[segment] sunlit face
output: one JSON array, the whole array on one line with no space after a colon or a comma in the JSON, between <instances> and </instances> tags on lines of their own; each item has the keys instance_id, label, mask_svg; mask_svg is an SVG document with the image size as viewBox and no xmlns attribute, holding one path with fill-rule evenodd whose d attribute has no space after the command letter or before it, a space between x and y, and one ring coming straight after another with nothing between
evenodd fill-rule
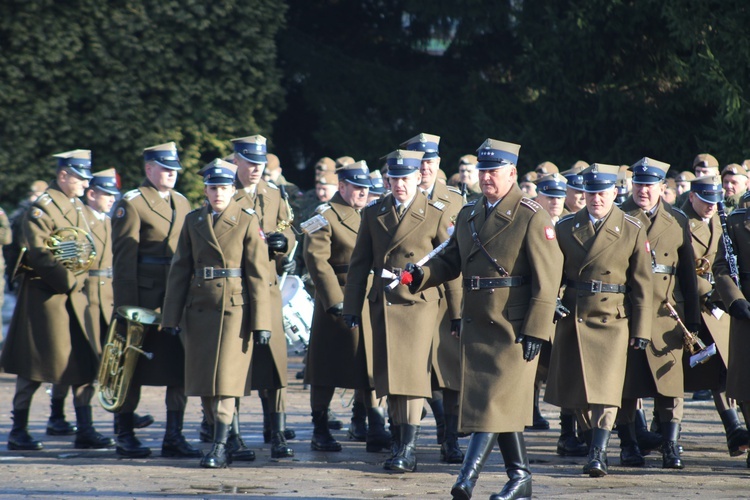
<instances>
[{"instance_id":1,"label":"sunlit face","mask_svg":"<svg viewBox=\"0 0 750 500\"><path fill-rule=\"evenodd\" d=\"M366 187L357 186L345 181L340 181L338 185L338 190L340 195L346 203L356 209L360 209L365 207L369 200L368 194L370 189Z\"/></svg>"},{"instance_id":2,"label":"sunlit face","mask_svg":"<svg viewBox=\"0 0 750 500\"><path fill-rule=\"evenodd\" d=\"M517 174L516 167L512 165L502 167L493 169L484 169L479 171L479 182L483 194L490 203L494 203L507 194L511 189L515 183Z\"/></svg>"},{"instance_id":3,"label":"sunlit face","mask_svg":"<svg viewBox=\"0 0 750 500\"><path fill-rule=\"evenodd\" d=\"M686 192L690 191L690 182L686 181L680 181L676 183L676 191L678 195L681 195Z\"/></svg>"},{"instance_id":4,"label":"sunlit face","mask_svg":"<svg viewBox=\"0 0 750 500\"><path fill-rule=\"evenodd\" d=\"M471 164L462 164L459 166L460 182L469 186L475 185L478 181L478 172L475 165Z\"/></svg>"},{"instance_id":5,"label":"sunlit face","mask_svg":"<svg viewBox=\"0 0 750 500\"><path fill-rule=\"evenodd\" d=\"M710 167L702 165L694 166L694 172L696 177L701 177L711 175L711 176L716 175L716 176L720 175L718 167Z\"/></svg>"},{"instance_id":6,"label":"sunlit face","mask_svg":"<svg viewBox=\"0 0 750 500\"><path fill-rule=\"evenodd\" d=\"M317 198L322 202L326 202L330 200L337 191L337 186L330 184L317 184L315 188Z\"/></svg>"},{"instance_id":7,"label":"sunlit face","mask_svg":"<svg viewBox=\"0 0 750 500\"><path fill-rule=\"evenodd\" d=\"M536 201L549 213L552 218L559 217L563 213L565 197L552 197L541 193L536 197Z\"/></svg>"},{"instance_id":8,"label":"sunlit face","mask_svg":"<svg viewBox=\"0 0 750 500\"><path fill-rule=\"evenodd\" d=\"M86 189L89 185L89 180L82 178L71 170L63 169L58 172L57 179L58 185L65 195L70 198L75 198L83 196Z\"/></svg>"},{"instance_id":9,"label":"sunlit face","mask_svg":"<svg viewBox=\"0 0 750 500\"><path fill-rule=\"evenodd\" d=\"M519 186L524 195L530 198L533 198L537 196L537 190L536 185L532 182L520 182Z\"/></svg>"},{"instance_id":10,"label":"sunlit face","mask_svg":"<svg viewBox=\"0 0 750 500\"><path fill-rule=\"evenodd\" d=\"M662 195L664 188L664 183L662 182L651 184L645 184L633 183L633 199L638 206L645 211L650 210L657 205Z\"/></svg>"},{"instance_id":11,"label":"sunlit face","mask_svg":"<svg viewBox=\"0 0 750 500\"><path fill-rule=\"evenodd\" d=\"M666 187L665 188L662 193L662 200L666 203L672 205L675 203L677 196L676 190L674 188Z\"/></svg>"},{"instance_id":12,"label":"sunlit face","mask_svg":"<svg viewBox=\"0 0 750 500\"><path fill-rule=\"evenodd\" d=\"M717 209L717 203L709 203L702 200L694 193L690 192L688 196L692 207L696 214L703 219L709 219L716 213Z\"/></svg>"},{"instance_id":13,"label":"sunlit face","mask_svg":"<svg viewBox=\"0 0 750 500\"><path fill-rule=\"evenodd\" d=\"M603 191L591 193L588 192L584 193L585 205L590 215L596 219L601 219L609 213L613 206L616 195L616 187L611 188Z\"/></svg>"},{"instance_id":14,"label":"sunlit face","mask_svg":"<svg viewBox=\"0 0 750 500\"><path fill-rule=\"evenodd\" d=\"M262 177L264 180L276 183L281 175L282 170L280 168L272 171L270 171L266 168L263 172Z\"/></svg>"},{"instance_id":15,"label":"sunlit face","mask_svg":"<svg viewBox=\"0 0 750 500\"><path fill-rule=\"evenodd\" d=\"M568 187L566 191L565 204L571 212L576 212L582 210L586 205L585 192Z\"/></svg>"},{"instance_id":16,"label":"sunlit face","mask_svg":"<svg viewBox=\"0 0 750 500\"><path fill-rule=\"evenodd\" d=\"M116 200L116 196L95 188L87 190L86 195L87 205L93 209L101 213L109 213Z\"/></svg>"},{"instance_id":17,"label":"sunlit face","mask_svg":"<svg viewBox=\"0 0 750 500\"><path fill-rule=\"evenodd\" d=\"M440 164L440 157L421 160L420 172L422 176L420 184L420 188L427 190L431 189L436 180Z\"/></svg>"},{"instance_id":18,"label":"sunlit face","mask_svg":"<svg viewBox=\"0 0 750 500\"><path fill-rule=\"evenodd\" d=\"M154 162L147 162L145 165L146 178L151 182L158 191L163 192L174 188L177 180L178 174L176 170L166 168Z\"/></svg>"},{"instance_id":19,"label":"sunlit face","mask_svg":"<svg viewBox=\"0 0 750 500\"><path fill-rule=\"evenodd\" d=\"M743 193L747 190L748 179L745 175L725 174L722 180L722 185L724 189L726 197L728 197Z\"/></svg>"},{"instance_id":20,"label":"sunlit face","mask_svg":"<svg viewBox=\"0 0 750 500\"><path fill-rule=\"evenodd\" d=\"M236 176L244 188L256 186L260 181L265 168L265 164L259 163L251 162L243 158L237 153L234 157L234 162L237 167Z\"/></svg>"},{"instance_id":21,"label":"sunlit face","mask_svg":"<svg viewBox=\"0 0 750 500\"><path fill-rule=\"evenodd\" d=\"M235 187L230 184L225 184L221 185L204 185L204 192L213 211L220 213L224 211L232 199L232 198L236 191Z\"/></svg>"},{"instance_id":22,"label":"sunlit face","mask_svg":"<svg viewBox=\"0 0 750 500\"><path fill-rule=\"evenodd\" d=\"M402 204L409 201L414 197L421 182L421 173L418 171L403 177L390 177L390 181L393 197Z\"/></svg>"}]
</instances>

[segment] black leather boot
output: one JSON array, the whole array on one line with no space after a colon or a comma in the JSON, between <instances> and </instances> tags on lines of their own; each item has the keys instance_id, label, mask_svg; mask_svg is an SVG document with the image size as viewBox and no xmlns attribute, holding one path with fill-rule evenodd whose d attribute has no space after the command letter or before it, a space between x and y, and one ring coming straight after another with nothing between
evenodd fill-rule
<instances>
[{"instance_id":1,"label":"black leather boot","mask_svg":"<svg viewBox=\"0 0 750 500\"><path fill-rule=\"evenodd\" d=\"M154 418L150 414L140 415L134 412L134 428L137 429L148 427L154 423ZM115 435L119 434L118 423L118 418L113 418L114 433Z\"/></svg>"},{"instance_id":2,"label":"black leather boot","mask_svg":"<svg viewBox=\"0 0 750 500\"><path fill-rule=\"evenodd\" d=\"M18 450L31 451L42 450L43 446L42 442L34 440L28 432L28 423L29 409L19 410L13 410L13 423L12 428L9 434L7 446L9 450Z\"/></svg>"},{"instance_id":3,"label":"black leather boot","mask_svg":"<svg viewBox=\"0 0 750 500\"><path fill-rule=\"evenodd\" d=\"M749 439L748 431L744 429L739 419L739 416L735 408L730 408L719 413L721 419L724 426L730 456L737 456L741 455L748 449Z\"/></svg>"},{"instance_id":4,"label":"black leather boot","mask_svg":"<svg viewBox=\"0 0 750 500\"><path fill-rule=\"evenodd\" d=\"M644 456L648 455L651 451L660 449L662 439L659 433L648 431L645 411L641 409L636 411L635 418L635 428L638 446Z\"/></svg>"},{"instance_id":5,"label":"black leather boot","mask_svg":"<svg viewBox=\"0 0 750 500\"><path fill-rule=\"evenodd\" d=\"M201 458L200 466L206 468L226 468L231 461L231 460L226 450L226 444L230 426L217 421L214 426L215 428L214 443L210 452Z\"/></svg>"},{"instance_id":6,"label":"black leather boot","mask_svg":"<svg viewBox=\"0 0 750 500\"><path fill-rule=\"evenodd\" d=\"M682 469L684 468L677 442L679 435L679 423L671 422L661 422L661 426L663 439L662 444L662 468L675 469Z\"/></svg>"},{"instance_id":7,"label":"black leather boot","mask_svg":"<svg viewBox=\"0 0 750 500\"><path fill-rule=\"evenodd\" d=\"M645 465L645 460L638 446L635 430L635 423L628 424L619 424L616 428L618 436L620 440L620 465L630 467L640 467Z\"/></svg>"},{"instance_id":8,"label":"black leather boot","mask_svg":"<svg viewBox=\"0 0 750 500\"><path fill-rule=\"evenodd\" d=\"M163 441L161 453L161 457L182 458L200 458L202 455L201 451L195 448L187 442L182 432L184 411L178 410L168 411L167 412L167 421L166 430Z\"/></svg>"},{"instance_id":9,"label":"black leather boot","mask_svg":"<svg viewBox=\"0 0 750 500\"><path fill-rule=\"evenodd\" d=\"M263 412L263 435L264 443L271 443L271 433L272 431L271 426L270 407L267 396L260 396ZM296 436L296 432L291 429L287 429L285 420L284 421L284 435L285 439L294 439ZM284 420L286 418L286 414L284 412Z\"/></svg>"},{"instance_id":10,"label":"black leather boot","mask_svg":"<svg viewBox=\"0 0 750 500\"><path fill-rule=\"evenodd\" d=\"M256 457L255 452L247 447L241 435L239 421L238 412L235 412L233 416L231 427L229 429L225 449L232 462L241 461L254 461Z\"/></svg>"},{"instance_id":11,"label":"black leather boot","mask_svg":"<svg viewBox=\"0 0 750 500\"><path fill-rule=\"evenodd\" d=\"M506 470L509 480L500 492L489 497L492 500L531 499L532 493L532 477L527 456L522 432L513 432L511 433L500 433L498 436L498 441L505 465Z\"/></svg>"},{"instance_id":12,"label":"black leather boot","mask_svg":"<svg viewBox=\"0 0 750 500\"><path fill-rule=\"evenodd\" d=\"M271 445L271 458L285 458L294 456L294 451L287 444L284 431L285 429L285 413L270 413L269 417L271 428L271 433L270 437Z\"/></svg>"},{"instance_id":13,"label":"black leather boot","mask_svg":"<svg viewBox=\"0 0 750 500\"><path fill-rule=\"evenodd\" d=\"M368 421L368 426L366 440L366 452L380 452L384 450L388 450L391 445L392 437L391 433L385 429L385 408L374 407L367 409Z\"/></svg>"},{"instance_id":14,"label":"black leather boot","mask_svg":"<svg viewBox=\"0 0 750 500\"><path fill-rule=\"evenodd\" d=\"M458 464L463 462L464 455L459 446L457 429L458 427L458 415L446 414L445 417L445 440L441 446L440 455L441 461L451 464Z\"/></svg>"},{"instance_id":15,"label":"black leather boot","mask_svg":"<svg viewBox=\"0 0 750 500\"><path fill-rule=\"evenodd\" d=\"M392 437L390 453L392 455L384 461L383 468L386 470L391 470L391 465L393 460L396 456L399 450L401 445L401 441L400 426L392 424L391 422L390 429Z\"/></svg>"},{"instance_id":16,"label":"black leather boot","mask_svg":"<svg viewBox=\"0 0 750 500\"><path fill-rule=\"evenodd\" d=\"M93 426L92 417L92 406L75 407L77 425L77 429L74 447L78 449L96 449L109 448L115 446L115 442L112 438L106 437L96 431Z\"/></svg>"},{"instance_id":17,"label":"black leather boot","mask_svg":"<svg viewBox=\"0 0 750 500\"><path fill-rule=\"evenodd\" d=\"M66 421L64 411L65 399L51 399L50 404L51 410L46 429L46 435L72 435L76 433L77 429L76 425L74 425Z\"/></svg>"},{"instance_id":18,"label":"black leather boot","mask_svg":"<svg viewBox=\"0 0 750 500\"><path fill-rule=\"evenodd\" d=\"M442 397L438 398L429 398L427 401L432 411L436 424L437 444L443 444L445 437L445 415L443 401ZM434 391L432 395L436 395Z\"/></svg>"},{"instance_id":19,"label":"black leather boot","mask_svg":"<svg viewBox=\"0 0 750 500\"><path fill-rule=\"evenodd\" d=\"M150 456L151 452L150 448L142 446L140 442L134 434L134 414L133 412L115 414L115 418L117 419L119 432L116 439L116 454L121 457L128 458L144 458Z\"/></svg>"},{"instance_id":20,"label":"black leather boot","mask_svg":"<svg viewBox=\"0 0 750 500\"><path fill-rule=\"evenodd\" d=\"M200 441L206 443L212 443L214 435L214 429L213 425L209 424L204 411L202 420L199 429Z\"/></svg>"},{"instance_id":21,"label":"black leather boot","mask_svg":"<svg viewBox=\"0 0 750 500\"><path fill-rule=\"evenodd\" d=\"M469 500L472 496L473 490L486 461L490 454L498 435L494 433L475 432L471 436L464 460L460 471L458 477L451 490L451 494L454 500Z\"/></svg>"},{"instance_id":22,"label":"black leather boot","mask_svg":"<svg viewBox=\"0 0 750 500\"><path fill-rule=\"evenodd\" d=\"M607 475L608 471L608 465L607 450L610 434L609 430L598 428L592 429L592 440L588 456L588 463L583 467L583 472L591 477L601 477Z\"/></svg>"},{"instance_id":23,"label":"black leather boot","mask_svg":"<svg viewBox=\"0 0 750 500\"><path fill-rule=\"evenodd\" d=\"M560 413L561 432L557 444L557 454L561 456L573 456L578 457L587 455L588 447L583 443L579 441L576 432L576 419L575 415Z\"/></svg>"},{"instance_id":24,"label":"black leather boot","mask_svg":"<svg viewBox=\"0 0 750 500\"><path fill-rule=\"evenodd\" d=\"M333 412L332 412L329 407L328 412L328 426L330 430L341 430L343 427L343 422L335 416ZM295 436L290 437L286 435L287 439L291 439Z\"/></svg>"},{"instance_id":25,"label":"black leather boot","mask_svg":"<svg viewBox=\"0 0 750 500\"><path fill-rule=\"evenodd\" d=\"M342 447L331 434L328 425L328 410L311 412L314 428L311 443L311 449L316 451L337 452L341 451Z\"/></svg>"},{"instance_id":26,"label":"black leather boot","mask_svg":"<svg viewBox=\"0 0 750 500\"><path fill-rule=\"evenodd\" d=\"M390 471L403 472L415 472L417 468L416 443L418 438L419 426L406 424L400 425L401 443L398 451L396 455L393 459L390 466Z\"/></svg>"},{"instance_id":27,"label":"black leather boot","mask_svg":"<svg viewBox=\"0 0 750 500\"><path fill-rule=\"evenodd\" d=\"M347 433L350 440L362 442L366 441L368 428L366 420L367 416L367 410L363 402L355 400L352 405L352 414L351 423Z\"/></svg>"}]
</instances>

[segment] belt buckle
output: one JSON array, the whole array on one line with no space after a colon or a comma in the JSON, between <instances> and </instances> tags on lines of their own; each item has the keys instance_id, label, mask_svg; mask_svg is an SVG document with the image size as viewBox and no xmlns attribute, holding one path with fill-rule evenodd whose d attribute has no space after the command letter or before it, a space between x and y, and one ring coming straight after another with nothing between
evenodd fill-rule
<instances>
[{"instance_id":1,"label":"belt buckle","mask_svg":"<svg viewBox=\"0 0 750 500\"><path fill-rule=\"evenodd\" d=\"M470 290L480 290L480 277L478 276L472 276L473 277L469 278L470 281L469 285Z\"/></svg>"},{"instance_id":2,"label":"belt buckle","mask_svg":"<svg viewBox=\"0 0 750 500\"><path fill-rule=\"evenodd\" d=\"M591 292L594 293L601 293L602 291L602 281L598 280L592 280L591 285Z\"/></svg>"},{"instance_id":3,"label":"belt buckle","mask_svg":"<svg viewBox=\"0 0 750 500\"><path fill-rule=\"evenodd\" d=\"M214 279L214 268L212 267L205 267L203 271L203 276L204 280L210 280Z\"/></svg>"}]
</instances>

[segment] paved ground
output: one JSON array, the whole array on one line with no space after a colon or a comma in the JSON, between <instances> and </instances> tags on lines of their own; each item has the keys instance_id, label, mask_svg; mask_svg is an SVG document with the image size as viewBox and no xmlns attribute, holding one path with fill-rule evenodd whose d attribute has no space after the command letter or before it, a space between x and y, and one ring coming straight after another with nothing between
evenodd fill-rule
<instances>
[{"instance_id":1,"label":"paved ground","mask_svg":"<svg viewBox=\"0 0 750 500\"><path fill-rule=\"evenodd\" d=\"M158 422L138 434L143 442L155 451L153 459L119 460L113 450L79 451L72 448L73 437L48 437L43 434L49 409L47 394L40 390L33 403L30 427L35 437L44 440L45 450L38 452L7 452L4 442L10 427L10 415L15 377L0 374L0 498L70 498L93 497L122 498L229 498L450 498L449 491L460 466L439 463L439 449L435 442L434 420L429 416L425 419L418 449L419 471L413 474L392 474L382 470L380 464L386 455L365 453L364 444L347 441L345 431L334 431L335 436L345 444L342 453L311 452L309 445L311 430L308 407L309 393L297 380L289 388L289 423L297 432L298 439L290 442L297 456L290 460L271 460L268 446L262 443L260 403L256 397L247 398L243 404L243 434L249 446L257 451L257 461L216 471L201 469L195 460L172 460L159 457L164 418L163 389L144 388L141 411L152 413ZM539 498L741 498L750 496L750 472L745 465L745 457L730 458L726 450L722 427L711 403L688 401L683 429L684 460L687 466L684 471L664 472L659 455L648 456L646 468L628 469L617 466L618 443L615 437L611 443L614 447L609 476L594 480L580 474L584 459L560 458L554 452L559 425L556 408L543 404L542 411L552 424L552 430L525 433L534 475L534 497ZM486 498L506 481L499 452L495 449L476 488L474 498ZM191 397L185 420L187 438L207 451L211 445L198 443L199 402ZM97 405L93 412L100 431L111 434L111 416ZM342 399L348 401L349 393L343 398L336 397L333 408L337 415L345 419L349 411L342 406ZM301 358L294 354L290 359L290 380L301 366ZM67 414L73 417L72 401L68 398Z\"/></svg>"}]
</instances>

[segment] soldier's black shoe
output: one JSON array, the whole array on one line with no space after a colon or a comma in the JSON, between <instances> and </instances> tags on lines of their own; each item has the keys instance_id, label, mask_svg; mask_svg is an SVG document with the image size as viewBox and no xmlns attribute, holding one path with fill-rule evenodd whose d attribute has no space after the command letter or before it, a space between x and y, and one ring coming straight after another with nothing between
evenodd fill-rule
<instances>
[{"instance_id":1,"label":"soldier's black shoe","mask_svg":"<svg viewBox=\"0 0 750 500\"><path fill-rule=\"evenodd\" d=\"M748 449L749 439L748 431L744 429L741 423L736 409L730 408L719 413L724 426L727 439L727 445L729 450L730 456L737 456L741 455Z\"/></svg>"},{"instance_id":2,"label":"soldier's black shoe","mask_svg":"<svg viewBox=\"0 0 750 500\"><path fill-rule=\"evenodd\" d=\"M698 390L693 393L692 400L697 401L708 401L712 399L713 398L712 394L710 390Z\"/></svg>"},{"instance_id":3,"label":"soldier's black shoe","mask_svg":"<svg viewBox=\"0 0 750 500\"><path fill-rule=\"evenodd\" d=\"M226 441L225 450L231 461L254 461L256 457L255 452L247 447L242 438L239 427L239 420L238 413L235 412L229 432Z\"/></svg>"},{"instance_id":4,"label":"soldier's black shoe","mask_svg":"<svg viewBox=\"0 0 750 500\"><path fill-rule=\"evenodd\" d=\"M442 445L441 444L440 456L441 461L451 464L457 464L462 463L464 459L464 455L459 446L457 433L458 419L458 415L446 414L445 417L445 439Z\"/></svg>"},{"instance_id":5,"label":"soldier's black shoe","mask_svg":"<svg viewBox=\"0 0 750 500\"><path fill-rule=\"evenodd\" d=\"M489 497L492 500L532 499L532 477L527 457L522 433L518 432L512 433L502 433L498 435L498 441L504 461L507 475L509 480L500 492Z\"/></svg>"},{"instance_id":6,"label":"soldier's black shoe","mask_svg":"<svg viewBox=\"0 0 750 500\"><path fill-rule=\"evenodd\" d=\"M588 456L588 462L584 467L583 472L591 477L601 477L607 475L608 471L608 464L607 449L610 433L607 429L594 428L592 434L592 441Z\"/></svg>"},{"instance_id":7,"label":"soldier's black shoe","mask_svg":"<svg viewBox=\"0 0 750 500\"><path fill-rule=\"evenodd\" d=\"M264 443L271 443L271 433L272 435L270 416L268 405L268 398L264 396L260 396L263 410L263 435ZM284 412L284 430L283 432L285 441L286 440L296 439L296 433L294 430L286 428L286 415Z\"/></svg>"},{"instance_id":8,"label":"soldier's black shoe","mask_svg":"<svg viewBox=\"0 0 750 500\"><path fill-rule=\"evenodd\" d=\"M679 434L679 423L671 422L662 422L661 425L663 434L662 451L662 468L675 469L683 469L684 465L681 459L680 452L678 448L677 441Z\"/></svg>"},{"instance_id":9,"label":"soldier's black shoe","mask_svg":"<svg viewBox=\"0 0 750 500\"><path fill-rule=\"evenodd\" d=\"M460 471L458 477L451 490L451 494L454 500L468 500L472 497L473 489L496 440L498 435L491 433L478 432L472 434L467 448L465 457Z\"/></svg>"},{"instance_id":10,"label":"soldier's black shoe","mask_svg":"<svg viewBox=\"0 0 750 500\"><path fill-rule=\"evenodd\" d=\"M352 407L352 413L351 422L347 434L350 440L362 442L366 441L368 429L367 422L367 410L362 402L358 400L354 400Z\"/></svg>"},{"instance_id":11,"label":"soldier's black shoe","mask_svg":"<svg viewBox=\"0 0 750 500\"><path fill-rule=\"evenodd\" d=\"M648 455L651 451L659 450L661 446L661 434L649 431L648 429L644 410L636 410L635 426L636 436L638 445L641 451L644 456Z\"/></svg>"},{"instance_id":12,"label":"soldier's black shoe","mask_svg":"<svg viewBox=\"0 0 750 500\"><path fill-rule=\"evenodd\" d=\"M231 461L231 459L226 449L226 443L229 431L229 425L216 422L215 426L216 430L215 439L213 446L210 452L201 458L200 466L206 468L226 468Z\"/></svg>"},{"instance_id":13,"label":"soldier's black shoe","mask_svg":"<svg viewBox=\"0 0 750 500\"><path fill-rule=\"evenodd\" d=\"M74 445L75 449L96 449L109 448L115 446L115 440L104 436L96 431L93 426L92 417L92 406L75 407L78 431L77 429Z\"/></svg>"},{"instance_id":14,"label":"soldier's black shoe","mask_svg":"<svg viewBox=\"0 0 750 500\"><path fill-rule=\"evenodd\" d=\"M39 441L34 440L28 432L27 428L28 424L29 409L23 410L13 410L13 423L12 428L9 434L7 446L9 450L35 451L43 449L43 444Z\"/></svg>"},{"instance_id":15,"label":"soldier's black shoe","mask_svg":"<svg viewBox=\"0 0 750 500\"><path fill-rule=\"evenodd\" d=\"M622 466L637 467L645 466L645 460L638 446L635 434L635 428L634 424L619 424L616 429L620 440L620 463Z\"/></svg>"},{"instance_id":16,"label":"soldier's black shoe","mask_svg":"<svg viewBox=\"0 0 750 500\"><path fill-rule=\"evenodd\" d=\"M574 415L561 413L560 417L561 433L557 443L557 454L561 456L573 456L578 457L587 456L588 452L588 448L586 444L578 440L576 433L576 420Z\"/></svg>"},{"instance_id":17,"label":"soldier's black shoe","mask_svg":"<svg viewBox=\"0 0 750 500\"><path fill-rule=\"evenodd\" d=\"M270 413L269 417L271 428L270 442L271 446L271 458L288 458L294 456L294 450L287 445L285 434L285 413Z\"/></svg>"},{"instance_id":18,"label":"soldier's black shoe","mask_svg":"<svg viewBox=\"0 0 750 500\"><path fill-rule=\"evenodd\" d=\"M368 426L366 438L366 452L381 452L390 448L392 440L392 434L385 429L385 408L374 407L367 409L368 421Z\"/></svg>"},{"instance_id":19,"label":"soldier's black shoe","mask_svg":"<svg viewBox=\"0 0 750 500\"><path fill-rule=\"evenodd\" d=\"M538 406L534 406L533 411L533 417L532 426L530 426L530 429L537 430L548 430L550 427L549 421L542 415Z\"/></svg>"},{"instance_id":20,"label":"soldier's black shoe","mask_svg":"<svg viewBox=\"0 0 750 500\"><path fill-rule=\"evenodd\" d=\"M338 452L342 450L341 444L331 435L328 423L328 410L322 410L320 411L312 411L312 417L314 428L311 443L311 449L317 451L334 452Z\"/></svg>"},{"instance_id":21,"label":"soldier's black shoe","mask_svg":"<svg viewBox=\"0 0 750 500\"><path fill-rule=\"evenodd\" d=\"M189 444L186 440L182 432L184 411L175 410L171 411L167 410L167 425L162 445L161 456L169 458L200 458L202 455L201 451Z\"/></svg>"},{"instance_id":22,"label":"soldier's black shoe","mask_svg":"<svg viewBox=\"0 0 750 500\"><path fill-rule=\"evenodd\" d=\"M328 411L328 428L331 430L341 430L343 427L343 422L336 417L330 409ZM284 436L288 439L293 439L295 436L290 437Z\"/></svg>"},{"instance_id":23,"label":"soldier's black shoe","mask_svg":"<svg viewBox=\"0 0 750 500\"><path fill-rule=\"evenodd\" d=\"M392 460L390 466L390 471L403 472L414 472L417 468L416 443L418 436L419 426L405 424L399 425L401 436L401 443L398 451L396 455Z\"/></svg>"},{"instance_id":24,"label":"soldier's black shoe","mask_svg":"<svg viewBox=\"0 0 750 500\"><path fill-rule=\"evenodd\" d=\"M66 421L64 411L65 399L51 399L50 404L51 410L46 429L46 434L55 436L68 435L72 435L76 433L77 429L76 425L70 423Z\"/></svg>"},{"instance_id":25,"label":"soldier's black shoe","mask_svg":"<svg viewBox=\"0 0 750 500\"><path fill-rule=\"evenodd\" d=\"M155 420L154 420L153 416L149 414L141 415L134 413L134 428L138 429L145 428L153 424Z\"/></svg>"},{"instance_id":26,"label":"soldier's black shoe","mask_svg":"<svg viewBox=\"0 0 750 500\"><path fill-rule=\"evenodd\" d=\"M134 415L132 412L115 414L119 431L116 440L116 454L121 457L126 458L144 458L150 456L151 452L150 448L142 446L140 442L134 434Z\"/></svg>"},{"instance_id":27,"label":"soldier's black shoe","mask_svg":"<svg viewBox=\"0 0 750 500\"><path fill-rule=\"evenodd\" d=\"M396 425L392 423L390 429L392 437L390 453L391 456L384 461L383 468L386 470L391 470L391 465L393 460L396 456L400 447L401 439L400 430L400 426Z\"/></svg>"}]
</instances>

